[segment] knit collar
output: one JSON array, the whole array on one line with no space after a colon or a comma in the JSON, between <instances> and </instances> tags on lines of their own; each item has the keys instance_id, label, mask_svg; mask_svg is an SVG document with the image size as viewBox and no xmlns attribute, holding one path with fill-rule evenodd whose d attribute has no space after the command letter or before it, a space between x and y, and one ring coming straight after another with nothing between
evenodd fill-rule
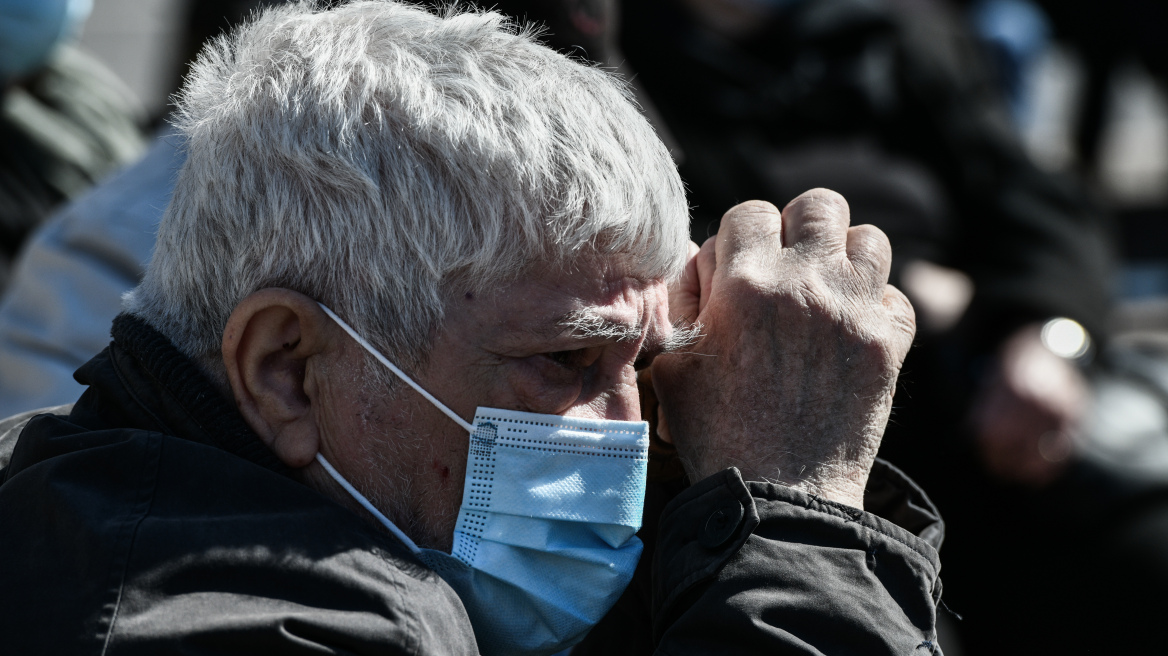
<instances>
[{"instance_id":1,"label":"knit collar","mask_svg":"<svg viewBox=\"0 0 1168 656\"><path fill-rule=\"evenodd\" d=\"M220 393L202 371L164 336L140 318L124 313L115 317L111 331L114 346L135 360L140 370L134 373L148 377L159 393L149 395L154 403L165 405L165 408L145 408L173 435L214 446L276 472L290 476L292 470L276 457L249 427L234 405Z\"/></svg>"}]
</instances>

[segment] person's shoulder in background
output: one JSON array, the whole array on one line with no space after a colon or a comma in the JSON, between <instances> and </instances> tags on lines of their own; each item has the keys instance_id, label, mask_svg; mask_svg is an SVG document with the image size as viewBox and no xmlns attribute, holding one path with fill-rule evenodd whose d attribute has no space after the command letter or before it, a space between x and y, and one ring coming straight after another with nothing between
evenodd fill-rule
<instances>
[{"instance_id":1,"label":"person's shoulder in background","mask_svg":"<svg viewBox=\"0 0 1168 656\"><path fill-rule=\"evenodd\" d=\"M158 222L170 201L175 176L183 161L177 138L167 130L156 139L144 158L83 195L44 224L30 239L18 261L0 307L0 418L35 408L73 402L84 389L72 379L73 371L108 345L110 324L121 308L121 296L136 285L153 250Z\"/></svg>"},{"instance_id":2,"label":"person's shoulder in background","mask_svg":"<svg viewBox=\"0 0 1168 656\"><path fill-rule=\"evenodd\" d=\"M0 289L4 286L12 260L33 230L57 208L140 156L146 144L143 113L130 92L115 75L91 57L70 45L61 45L38 71L5 88L0 106L0 256Z\"/></svg>"}]
</instances>

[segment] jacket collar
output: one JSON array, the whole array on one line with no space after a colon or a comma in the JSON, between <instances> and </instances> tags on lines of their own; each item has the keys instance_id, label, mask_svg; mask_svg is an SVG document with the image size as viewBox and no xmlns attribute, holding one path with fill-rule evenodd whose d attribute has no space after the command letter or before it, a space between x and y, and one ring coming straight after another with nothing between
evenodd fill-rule
<instances>
[{"instance_id":1,"label":"jacket collar","mask_svg":"<svg viewBox=\"0 0 1168 656\"><path fill-rule=\"evenodd\" d=\"M74 377L92 387L75 406L73 416L80 419L79 414L100 418L100 424L113 421L126 427L135 426L214 446L276 472L291 476L292 471L273 454L246 423L231 400L225 398L193 361L183 354L164 336L140 318L124 313L115 318L110 332L113 340L108 349L78 370Z\"/></svg>"}]
</instances>

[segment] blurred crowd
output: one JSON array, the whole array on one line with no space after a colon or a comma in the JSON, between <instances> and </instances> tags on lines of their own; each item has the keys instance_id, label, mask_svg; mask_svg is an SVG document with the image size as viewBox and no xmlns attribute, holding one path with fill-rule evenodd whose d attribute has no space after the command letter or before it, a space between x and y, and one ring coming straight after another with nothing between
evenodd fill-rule
<instances>
[{"instance_id":1,"label":"blurred crowd","mask_svg":"<svg viewBox=\"0 0 1168 656\"><path fill-rule=\"evenodd\" d=\"M905 364L882 454L911 474L933 496L948 524L944 561L946 652L963 654L1104 653L1165 649L1157 621L1168 609L1168 313L1156 290L1133 303L1119 273L1135 265L1168 266L1168 206L1119 204L1098 183L1101 151L1117 70L1137 65L1156 81L1168 75L1168 51L1159 46L1168 8L1155 0L1096 2L978 0L497 0L495 10L544 26L542 36L552 48L620 73L672 152L688 188L695 242L717 233L720 211L746 199L766 199L780 207L806 189L825 186L846 196L854 224L872 223L889 235L894 251L892 281L911 298L918 317L917 345ZM184 153L161 116L146 116L117 77L75 44L92 4L87 0L0 0L0 74L3 78L0 165L0 416L73 401L81 391L71 372L104 347L121 298L140 277ZM1058 48L1075 53L1083 72L1070 164L1057 170L1037 165L1022 136L1044 117L1035 111L1044 61ZM202 44L270 0L191 0L182 4L178 61L193 59ZM680 467L655 471L655 485L678 485ZM584 642L579 653L604 653L605 647Z\"/></svg>"}]
</instances>

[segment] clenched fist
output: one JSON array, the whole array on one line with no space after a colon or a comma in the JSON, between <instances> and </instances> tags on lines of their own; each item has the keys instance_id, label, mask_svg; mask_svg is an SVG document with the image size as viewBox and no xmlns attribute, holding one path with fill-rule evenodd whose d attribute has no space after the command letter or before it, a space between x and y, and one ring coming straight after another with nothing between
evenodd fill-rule
<instances>
[{"instance_id":1,"label":"clenched fist","mask_svg":"<svg viewBox=\"0 0 1168 656\"><path fill-rule=\"evenodd\" d=\"M652 367L653 384L661 404L662 433L674 442L692 480L698 480L729 466L739 467L745 479L776 482L862 509L864 488L889 416L897 375L915 334L914 310L901 292L887 284L892 253L886 235L872 226L849 227L849 211L843 196L821 188L800 195L781 212L769 203L753 201L736 206L724 215L719 233L698 249L697 245L684 277L670 297L671 319L700 323L704 337L687 352L659 357Z\"/></svg>"}]
</instances>

